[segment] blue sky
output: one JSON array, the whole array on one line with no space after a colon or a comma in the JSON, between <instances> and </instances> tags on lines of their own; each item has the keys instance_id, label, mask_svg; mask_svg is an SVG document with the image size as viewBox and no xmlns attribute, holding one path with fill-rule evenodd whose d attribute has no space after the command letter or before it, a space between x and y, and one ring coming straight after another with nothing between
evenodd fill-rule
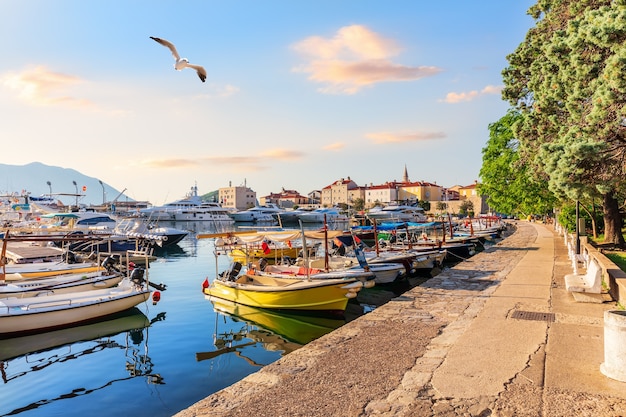
<instances>
[{"instance_id":1,"label":"blue sky","mask_svg":"<svg viewBox=\"0 0 626 417\"><path fill-rule=\"evenodd\" d=\"M434 182L443 186L467 185L477 181L490 125L505 114L509 106L501 99L502 69L507 66L506 56L514 51L534 22L526 13L533 1L472 2L464 0L435 1L308 0L288 1L236 1L0 0L2 55L0 62L0 129L4 150L3 163L21 165L34 162L74 169L105 182L134 198L160 204L182 197L196 182L201 194L225 186L246 184L261 196L287 188L305 194L348 176L361 186L402 179L405 164L411 180ZM150 35L174 42L181 56L207 69L206 83L202 83L193 70L174 71L174 60L168 49L150 39ZM18 178L12 191L21 189Z\"/></svg>"}]
</instances>

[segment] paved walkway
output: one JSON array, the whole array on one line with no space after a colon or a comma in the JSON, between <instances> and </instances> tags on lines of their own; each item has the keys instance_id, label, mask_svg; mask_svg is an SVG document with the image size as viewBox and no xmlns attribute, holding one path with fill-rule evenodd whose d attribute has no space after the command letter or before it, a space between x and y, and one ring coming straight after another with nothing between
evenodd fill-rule
<instances>
[{"instance_id":1,"label":"paved walkway","mask_svg":"<svg viewBox=\"0 0 626 417\"><path fill-rule=\"evenodd\" d=\"M599 370L604 359L603 311L615 308L615 303L577 303L565 289L562 277L572 270L563 241L548 225L518 221L517 231L505 240L382 306L269 365L239 382L198 402L176 416L483 416L626 416L626 383L607 378Z\"/></svg>"}]
</instances>

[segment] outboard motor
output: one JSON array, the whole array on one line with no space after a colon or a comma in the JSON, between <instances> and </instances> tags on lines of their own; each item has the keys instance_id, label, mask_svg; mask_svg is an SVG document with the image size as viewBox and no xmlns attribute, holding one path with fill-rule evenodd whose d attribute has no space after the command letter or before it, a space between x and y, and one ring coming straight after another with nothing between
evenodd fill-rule
<instances>
[{"instance_id":1,"label":"outboard motor","mask_svg":"<svg viewBox=\"0 0 626 417\"><path fill-rule=\"evenodd\" d=\"M144 268L138 267L134 269L133 269L130 276L131 281L137 285L141 286L145 282L144 275L145 271Z\"/></svg>"},{"instance_id":2,"label":"outboard motor","mask_svg":"<svg viewBox=\"0 0 626 417\"><path fill-rule=\"evenodd\" d=\"M259 270L264 271L268 263L266 259L264 258L260 258L258 262L258 266Z\"/></svg>"},{"instance_id":3,"label":"outboard motor","mask_svg":"<svg viewBox=\"0 0 626 417\"><path fill-rule=\"evenodd\" d=\"M222 280L235 281L242 267L242 264L238 262L233 262L230 268L227 270L219 274L219 276Z\"/></svg>"},{"instance_id":4,"label":"outboard motor","mask_svg":"<svg viewBox=\"0 0 626 417\"><path fill-rule=\"evenodd\" d=\"M71 251L67 251L66 254L65 259L66 257L66 262L69 264L74 264L78 262L77 258L75 253Z\"/></svg>"},{"instance_id":5,"label":"outboard motor","mask_svg":"<svg viewBox=\"0 0 626 417\"><path fill-rule=\"evenodd\" d=\"M120 270L115 266L120 262L113 256L107 256L103 261L101 265L102 266L108 270L106 271L112 272L110 271L120 272Z\"/></svg>"}]
</instances>

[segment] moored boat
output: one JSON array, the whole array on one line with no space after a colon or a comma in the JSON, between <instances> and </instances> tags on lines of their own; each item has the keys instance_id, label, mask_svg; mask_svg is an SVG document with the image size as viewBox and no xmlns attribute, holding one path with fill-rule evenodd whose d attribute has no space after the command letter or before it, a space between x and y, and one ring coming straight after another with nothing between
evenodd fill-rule
<instances>
[{"instance_id":1,"label":"moored boat","mask_svg":"<svg viewBox=\"0 0 626 417\"><path fill-rule=\"evenodd\" d=\"M27 278L39 278L72 273L85 273L96 272L103 269L99 264L91 262L78 263L56 262L36 262L38 263L14 264L7 264L5 267L5 278L7 281L20 280Z\"/></svg>"},{"instance_id":2,"label":"moored boat","mask_svg":"<svg viewBox=\"0 0 626 417\"><path fill-rule=\"evenodd\" d=\"M229 213L230 217L236 222L263 223L276 223L276 216L285 210L272 203L266 203L268 204L252 207L248 209L232 213Z\"/></svg>"},{"instance_id":3,"label":"moored boat","mask_svg":"<svg viewBox=\"0 0 626 417\"><path fill-rule=\"evenodd\" d=\"M83 274L64 274L46 278L14 281L8 284L0 285L0 299L12 297L16 298L37 297L45 295L62 294L108 288L112 287L120 283L123 277L120 273L110 273L106 271L100 271Z\"/></svg>"},{"instance_id":4,"label":"moored boat","mask_svg":"<svg viewBox=\"0 0 626 417\"><path fill-rule=\"evenodd\" d=\"M9 298L0 300L0 338L9 337L55 329L85 323L132 308L149 299L150 291L146 285L139 285L129 278L125 278L118 286L106 289L24 298Z\"/></svg>"},{"instance_id":5,"label":"moored boat","mask_svg":"<svg viewBox=\"0 0 626 417\"><path fill-rule=\"evenodd\" d=\"M307 212L303 212L298 215L299 220L304 223L335 223L342 222L348 223L350 219L346 215L341 213L338 209L334 208L320 208L315 210Z\"/></svg>"},{"instance_id":6,"label":"moored boat","mask_svg":"<svg viewBox=\"0 0 626 417\"><path fill-rule=\"evenodd\" d=\"M243 274L230 280L227 273L222 277L217 277L210 285L206 280L203 286L203 294L217 297L253 307L270 309L314 312L343 313L347 306L348 300L355 297L363 285L360 281L353 279L341 279L307 280Z\"/></svg>"},{"instance_id":7,"label":"moored boat","mask_svg":"<svg viewBox=\"0 0 626 417\"><path fill-rule=\"evenodd\" d=\"M204 202L197 206L173 211L171 219L175 221L208 221L223 224L234 223L234 220L229 215L229 211L221 206L219 203L211 202Z\"/></svg>"}]
</instances>

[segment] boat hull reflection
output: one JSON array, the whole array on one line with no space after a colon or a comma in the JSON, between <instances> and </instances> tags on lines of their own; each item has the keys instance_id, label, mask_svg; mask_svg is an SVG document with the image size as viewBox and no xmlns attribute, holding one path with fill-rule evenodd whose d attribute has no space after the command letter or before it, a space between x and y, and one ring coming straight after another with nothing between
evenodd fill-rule
<instances>
[{"instance_id":1,"label":"boat hull reflection","mask_svg":"<svg viewBox=\"0 0 626 417\"><path fill-rule=\"evenodd\" d=\"M142 329L149 326L150 322L146 316L137 308L133 308L124 312L109 317L105 320L87 325L72 327L59 330L19 337L0 340L0 359L2 361L32 353L40 352L57 347L70 344L77 342L97 339L103 337L112 336L127 331Z\"/></svg>"},{"instance_id":2,"label":"boat hull reflection","mask_svg":"<svg viewBox=\"0 0 626 417\"><path fill-rule=\"evenodd\" d=\"M309 315L292 313L288 313L281 311L267 310L243 305L219 298L210 296L205 296L213 305L215 311L235 317L266 329L284 338L289 341L304 345L336 329L345 324L345 320L331 317L322 317L315 315Z\"/></svg>"}]
</instances>

